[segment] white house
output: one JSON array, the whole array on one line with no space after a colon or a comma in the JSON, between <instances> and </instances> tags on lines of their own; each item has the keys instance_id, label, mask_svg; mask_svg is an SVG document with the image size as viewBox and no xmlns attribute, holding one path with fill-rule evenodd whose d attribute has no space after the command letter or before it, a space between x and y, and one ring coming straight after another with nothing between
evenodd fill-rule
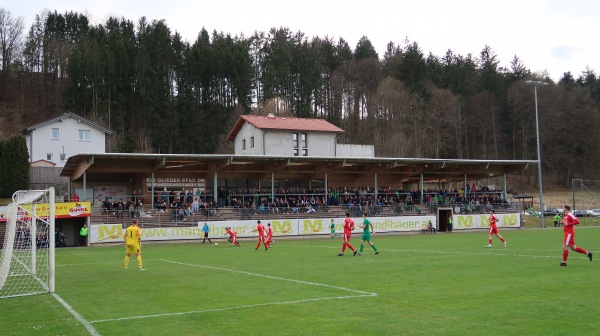
<instances>
[{"instance_id":1,"label":"white house","mask_svg":"<svg viewBox=\"0 0 600 336\"><path fill-rule=\"evenodd\" d=\"M235 155L260 155L293 156L323 156L327 157L344 156L374 157L374 146L344 145L337 144L337 135L345 131L323 119L279 117L270 114L267 116L241 115L227 137L227 141L234 141Z\"/></svg>"},{"instance_id":2,"label":"white house","mask_svg":"<svg viewBox=\"0 0 600 336\"><path fill-rule=\"evenodd\" d=\"M26 128L22 132L26 138L30 163L44 160L55 164L55 167L63 167L69 157L82 153L105 153L106 149L106 139L112 132L108 129L73 113L66 113L60 116Z\"/></svg>"}]
</instances>

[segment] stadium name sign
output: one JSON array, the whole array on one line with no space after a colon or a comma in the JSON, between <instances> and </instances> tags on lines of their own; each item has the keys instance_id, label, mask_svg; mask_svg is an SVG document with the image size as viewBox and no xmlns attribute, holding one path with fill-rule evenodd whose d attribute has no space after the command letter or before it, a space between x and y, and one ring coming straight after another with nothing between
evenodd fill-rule
<instances>
[{"instance_id":1,"label":"stadium name sign","mask_svg":"<svg viewBox=\"0 0 600 336\"><path fill-rule=\"evenodd\" d=\"M322 235L330 235L331 218L317 218L315 219L292 219L263 221L264 225L271 223L275 236ZM369 218L377 233L390 232L403 232L427 230L429 221L436 225L436 216L405 216L401 217L381 217ZM200 239L203 235L201 228L205 222L198 222L198 227L178 227L142 228L143 240L148 241L181 240L187 240ZM208 223L210 228L210 234L212 238L223 238L226 232L224 228L230 226L238 234L238 238L251 237L256 237L258 233L254 232L257 221L221 221ZM123 240L124 228L123 224L91 224L89 239L91 243L103 243L116 242L121 243ZM454 216L454 223L459 223L456 229L464 229L485 228L486 222L482 220L483 216L469 215L465 216ZM499 226L510 227L518 227L520 222L518 213L517 214L499 215L501 219ZM334 218L336 232L343 232L343 218ZM362 223L362 218L352 218L356 224ZM357 228L354 233L361 233L363 229Z\"/></svg>"},{"instance_id":2,"label":"stadium name sign","mask_svg":"<svg viewBox=\"0 0 600 336\"><path fill-rule=\"evenodd\" d=\"M204 188L205 186L205 179L201 178L154 178L154 187L183 187ZM146 182L147 186L149 189L152 185L152 179L147 177Z\"/></svg>"}]
</instances>

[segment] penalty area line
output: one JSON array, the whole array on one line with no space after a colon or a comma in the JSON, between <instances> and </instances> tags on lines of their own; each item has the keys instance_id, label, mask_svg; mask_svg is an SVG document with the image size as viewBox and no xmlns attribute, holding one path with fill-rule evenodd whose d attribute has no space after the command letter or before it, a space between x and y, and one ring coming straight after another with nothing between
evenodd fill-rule
<instances>
[{"instance_id":1,"label":"penalty area line","mask_svg":"<svg viewBox=\"0 0 600 336\"><path fill-rule=\"evenodd\" d=\"M337 286L307 281L279 277L224 268L204 265L186 263L162 259L159 260L170 263L191 267L197 267L220 271L229 272L271 279L291 282L314 286L317 286L355 293L355 295L348 295L329 297L322 297L307 299L287 301L280 301L261 303L219 308L168 313L134 316L109 319L104 319L91 321L90 323L100 323L120 321L138 319L142 319L173 316L216 312L245 309L258 307L280 305L287 305L330 300L334 300L353 299L357 298L378 296L377 293L368 292Z\"/></svg>"},{"instance_id":2,"label":"penalty area line","mask_svg":"<svg viewBox=\"0 0 600 336\"><path fill-rule=\"evenodd\" d=\"M376 296L379 294L363 291L337 286L320 283L313 282L279 277L275 276L271 276L262 274L236 270L204 265L186 263L168 260L162 259L158 259L165 262L167 262L187 266L204 268L247 275L252 276L261 277L270 279L279 280L298 283L308 285L317 286L335 289L356 293L367 296Z\"/></svg>"},{"instance_id":3,"label":"penalty area line","mask_svg":"<svg viewBox=\"0 0 600 336\"><path fill-rule=\"evenodd\" d=\"M351 299L356 298L376 296L378 294L370 295L364 294L366 295L355 295L331 297L327 297L308 299L289 301L273 302L252 304L230 307L219 308L200 310L181 312L167 313L147 315L135 316L91 321L90 323L99 323L120 321L138 319L142 319L162 317L185 315L226 311L260 307L278 305L289 305L310 302L314 302L330 300Z\"/></svg>"},{"instance_id":4,"label":"penalty area line","mask_svg":"<svg viewBox=\"0 0 600 336\"><path fill-rule=\"evenodd\" d=\"M65 301L59 296L57 294L53 293L52 292L52 296L68 311L80 322L82 323L84 327L88 330L89 334L93 336L101 336L101 334L90 324L92 323L88 321L84 318L78 313Z\"/></svg>"},{"instance_id":5,"label":"penalty area line","mask_svg":"<svg viewBox=\"0 0 600 336\"><path fill-rule=\"evenodd\" d=\"M516 254L510 254L510 244L508 248L509 249L499 248L496 250L505 251L500 253L488 252L479 252L457 251L448 251L417 249L387 249L381 248L380 250L384 252L401 252L420 253L443 254L449 254L472 255L489 255L494 256L515 257L538 258L556 258L556 255L548 256L550 255L538 255ZM294 246L303 248L305 247L331 249L339 249L339 247L325 246ZM488 249L482 248L482 250L493 251ZM559 255L562 250L558 249ZM548 250L541 250L544 251Z\"/></svg>"}]
</instances>

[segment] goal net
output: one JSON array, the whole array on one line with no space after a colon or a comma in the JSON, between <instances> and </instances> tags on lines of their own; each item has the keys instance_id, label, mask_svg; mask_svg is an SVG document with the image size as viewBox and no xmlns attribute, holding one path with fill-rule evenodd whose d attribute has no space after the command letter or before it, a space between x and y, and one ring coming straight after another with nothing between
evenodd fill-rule
<instances>
[{"instance_id":1,"label":"goal net","mask_svg":"<svg viewBox=\"0 0 600 336\"><path fill-rule=\"evenodd\" d=\"M38 190L18 191L13 194L11 203L6 208L6 223L0 223L0 225L5 224L5 235L0 257L0 298L30 295L50 292L54 292L54 262L55 240L54 232L55 222L54 216L55 206L54 187L46 190Z\"/></svg>"}]
</instances>

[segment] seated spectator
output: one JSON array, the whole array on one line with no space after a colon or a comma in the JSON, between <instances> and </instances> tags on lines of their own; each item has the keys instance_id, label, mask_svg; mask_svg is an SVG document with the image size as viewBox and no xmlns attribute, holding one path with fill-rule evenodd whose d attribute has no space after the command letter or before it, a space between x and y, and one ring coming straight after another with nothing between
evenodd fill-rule
<instances>
[{"instance_id":1,"label":"seated spectator","mask_svg":"<svg viewBox=\"0 0 600 336\"><path fill-rule=\"evenodd\" d=\"M104 212L107 213L111 210L111 203L109 201L108 196L102 203L102 207Z\"/></svg>"},{"instance_id":2,"label":"seated spectator","mask_svg":"<svg viewBox=\"0 0 600 336\"><path fill-rule=\"evenodd\" d=\"M430 233L436 233L437 231L436 227L434 226L433 225L431 220L429 220L429 224L428 225Z\"/></svg>"}]
</instances>

